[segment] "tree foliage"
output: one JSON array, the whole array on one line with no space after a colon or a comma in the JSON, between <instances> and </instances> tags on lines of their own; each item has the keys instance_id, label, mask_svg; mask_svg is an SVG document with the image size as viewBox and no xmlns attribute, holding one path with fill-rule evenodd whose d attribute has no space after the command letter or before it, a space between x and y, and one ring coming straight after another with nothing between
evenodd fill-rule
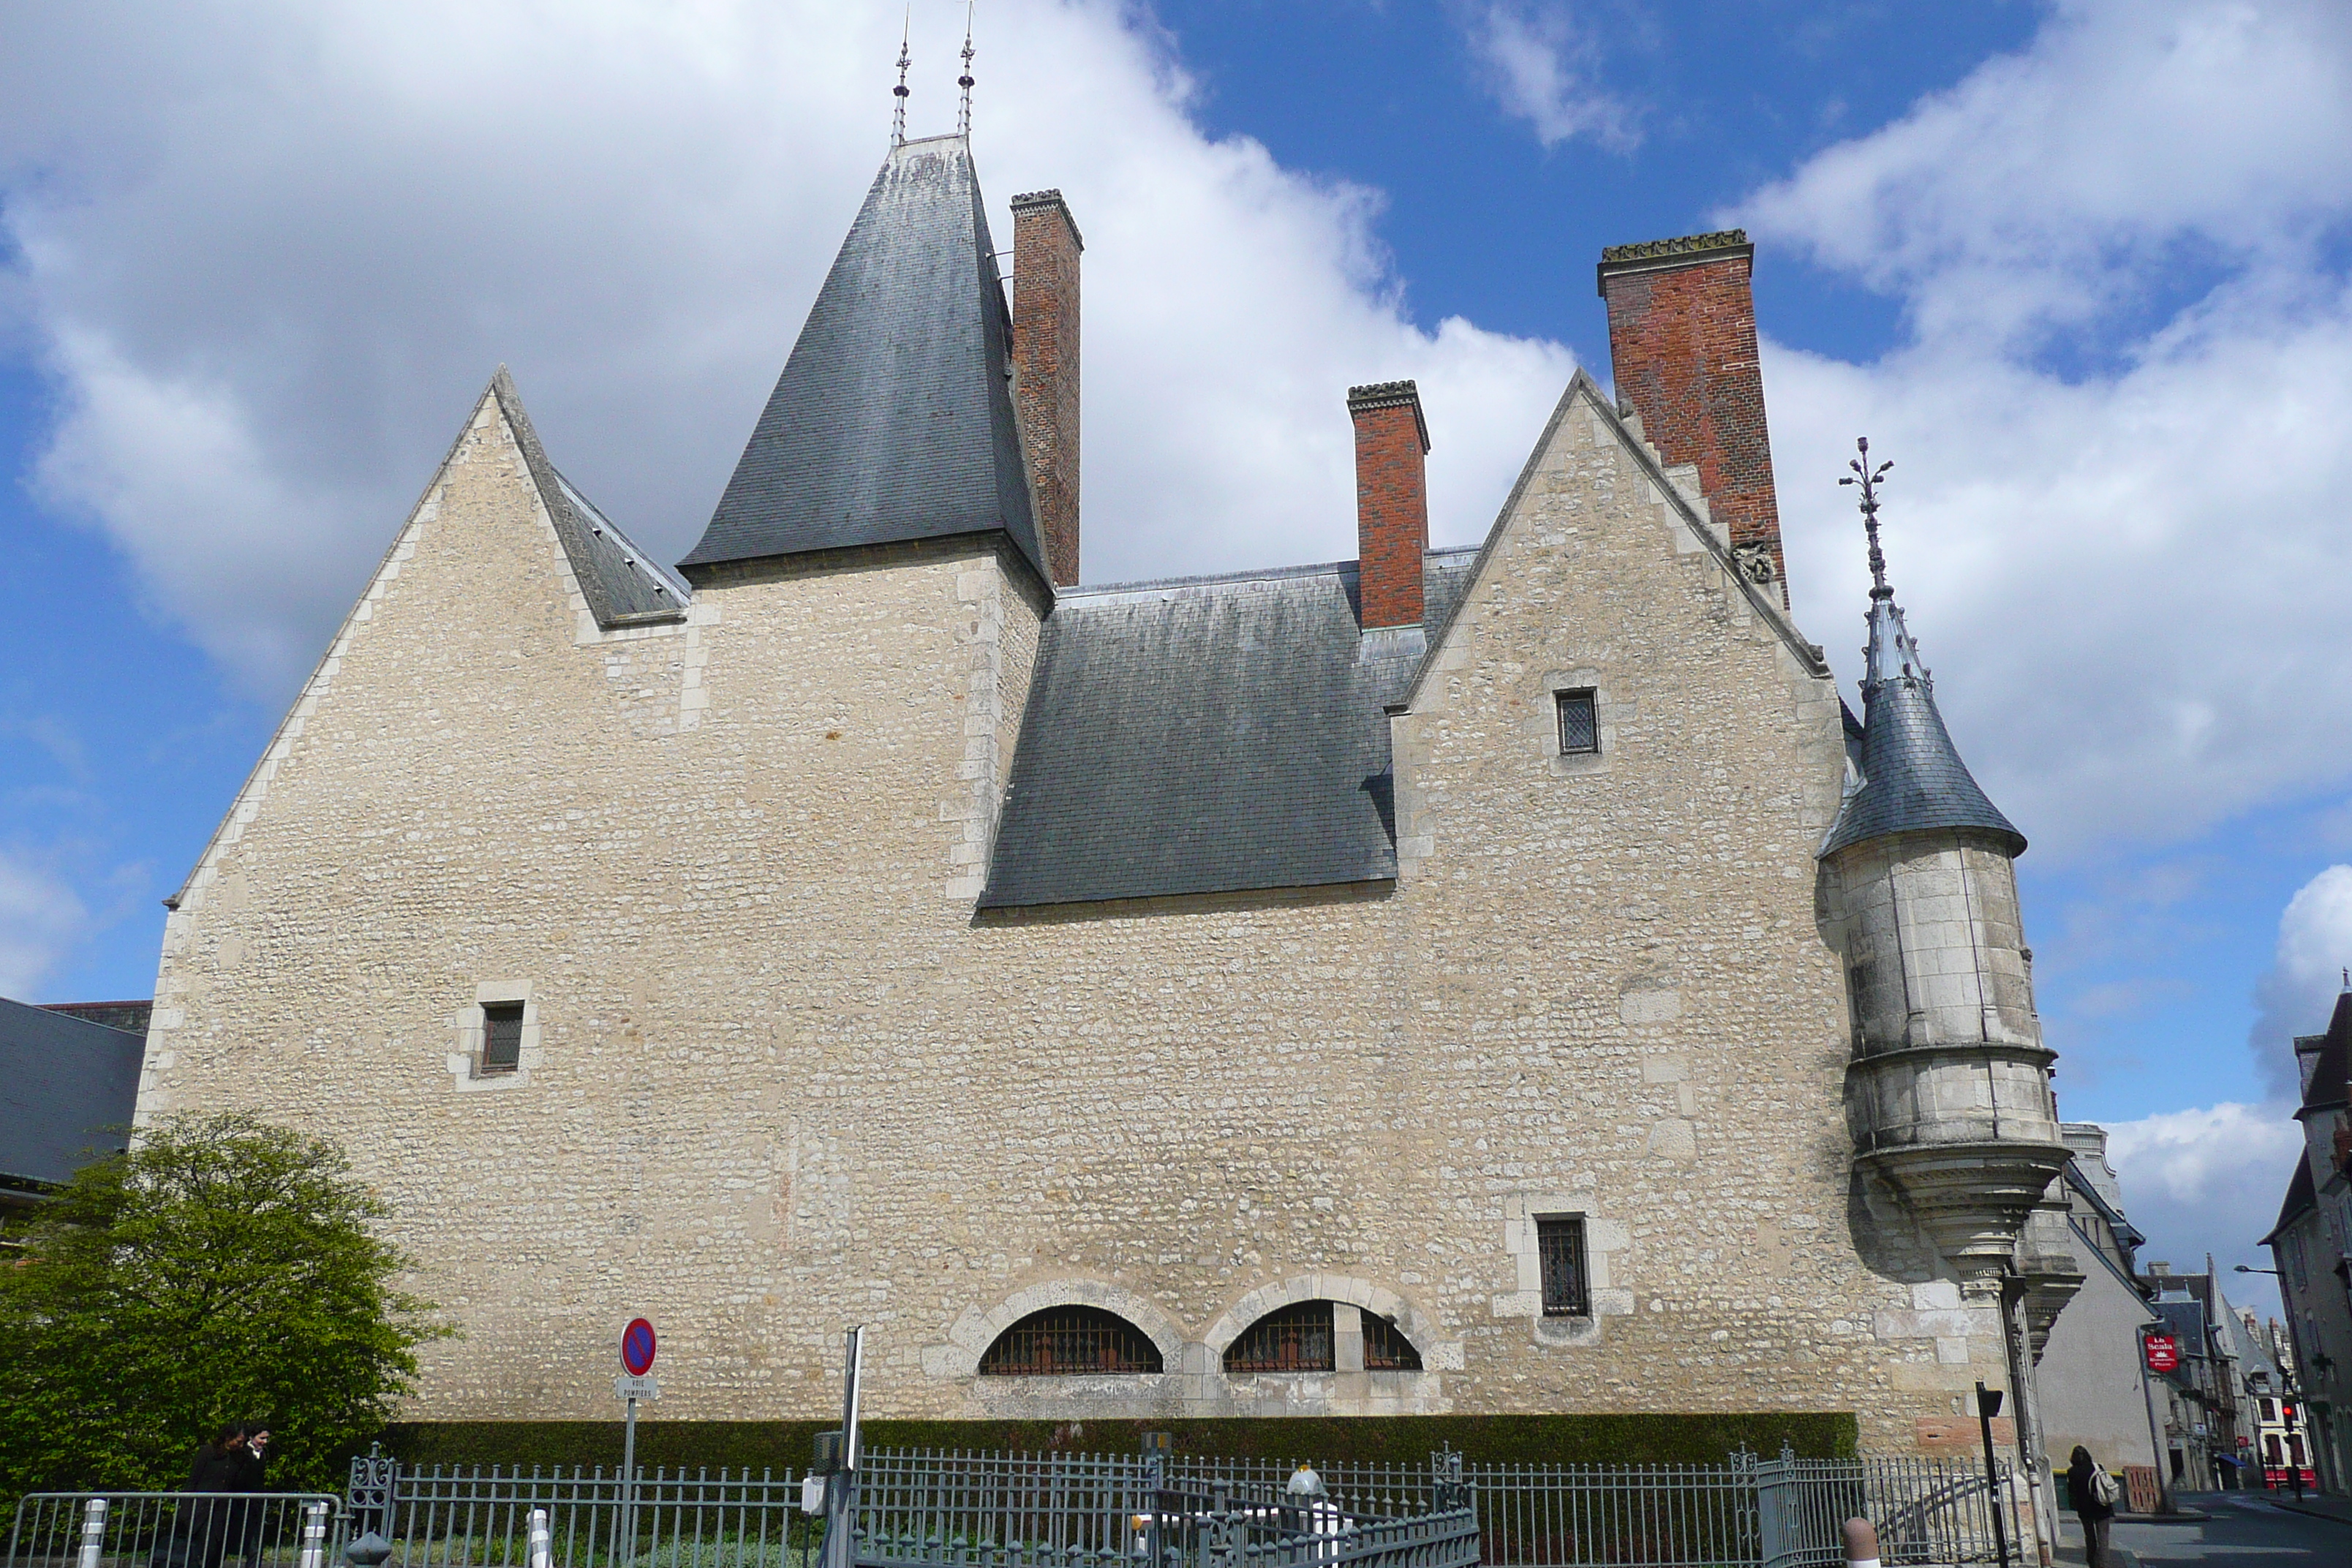
<instances>
[{"instance_id":1,"label":"tree foliage","mask_svg":"<svg viewBox=\"0 0 2352 1568\"><path fill-rule=\"evenodd\" d=\"M395 1288L409 1261L372 1231L388 1211L352 1174L335 1143L242 1114L174 1118L142 1132L129 1152L86 1167L42 1209L14 1267L0 1267L0 1333L11 1368L0 1384L0 1493L56 1488L172 1489L184 1483L192 1449L219 1424L252 1416L272 1424L272 1487L334 1485L338 1458L381 1430L416 1374L415 1347L444 1333L427 1303Z\"/></svg>"}]
</instances>

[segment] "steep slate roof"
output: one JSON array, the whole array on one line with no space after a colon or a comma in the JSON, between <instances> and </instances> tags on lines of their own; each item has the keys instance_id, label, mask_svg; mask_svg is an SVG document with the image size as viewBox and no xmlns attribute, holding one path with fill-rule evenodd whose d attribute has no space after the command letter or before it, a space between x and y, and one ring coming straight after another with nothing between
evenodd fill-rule
<instances>
[{"instance_id":1,"label":"steep slate roof","mask_svg":"<svg viewBox=\"0 0 2352 1568\"><path fill-rule=\"evenodd\" d=\"M2339 994L2329 1025L2315 1057L2304 1092L2297 1120L2315 1111L2342 1109L2352 1098L2352 990Z\"/></svg>"},{"instance_id":2,"label":"steep slate roof","mask_svg":"<svg viewBox=\"0 0 2352 1568\"><path fill-rule=\"evenodd\" d=\"M1424 651L1420 626L1360 632L1356 563L1063 592L1045 627L982 909L1390 880L1396 873L1387 705L1401 700ZM1466 586L1473 552L1432 552L1423 563L1428 624L1442 624Z\"/></svg>"},{"instance_id":3,"label":"steep slate roof","mask_svg":"<svg viewBox=\"0 0 2352 1568\"><path fill-rule=\"evenodd\" d=\"M541 447L506 366L500 365L490 386L521 448L528 468L592 612L603 627L681 618L692 598L691 589L677 573L651 560L552 466Z\"/></svg>"},{"instance_id":4,"label":"steep slate roof","mask_svg":"<svg viewBox=\"0 0 2352 1568\"><path fill-rule=\"evenodd\" d=\"M2269 1246L2298 1218L2315 1208L2315 1185L2306 1152L2298 1151L2294 1168L2282 1207L2272 1229L2255 1245Z\"/></svg>"},{"instance_id":5,"label":"steep slate roof","mask_svg":"<svg viewBox=\"0 0 2352 1568\"><path fill-rule=\"evenodd\" d=\"M679 565L689 568L813 551L1000 531L1045 575L1007 379L1010 323L972 160L961 135L908 142L890 152L847 236L703 538Z\"/></svg>"},{"instance_id":6,"label":"steep slate roof","mask_svg":"<svg viewBox=\"0 0 2352 1568\"><path fill-rule=\"evenodd\" d=\"M134 1107L144 1047L143 1037L0 997L0 1184L62 1184L95 1155L120 1152Z\"/></svg>"},{"instance_id":7,"label":"steep slate roof","mask_svg":"<svg viewBox=\"0 0 2352 1568\"><path fill-rule=\"evenodd\" d=\"M1853 844L1896 833L1928 829L1979 828L2003 838L2012 858L2024 852L2027 840L1981 791L1956 750L1935 703L1932 682L1882 576L1873 591L1860 762L1862 785L1847 795L1820 854L1825 857Z\"/></svg>"}]
</instances>

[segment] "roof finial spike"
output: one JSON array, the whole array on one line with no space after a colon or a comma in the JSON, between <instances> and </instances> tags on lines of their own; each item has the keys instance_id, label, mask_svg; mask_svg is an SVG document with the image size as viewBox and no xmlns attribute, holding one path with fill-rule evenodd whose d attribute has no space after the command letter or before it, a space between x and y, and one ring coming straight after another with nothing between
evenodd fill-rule
<instances>
[{"instance_id":1,"label":"roof finial spike","mask_svg":"<svg viewBox=\"0 0 2352 1568\"><path fill-rule=\"evenodd\" d=\"M971 122L971 90L975 81L971 72L971 62L975 52L972 41L972 18L974 0L967 0L967 30L961 55L963 64L962 73L958 79L961 94L958 131L959 135L969 137Z\"/></svg>"},{"instance_id":2,"label":"roof finial spike","mask_svg":"<svg viewBox=\"0 0 2352 1568\"><path fill-rule=\"evenodd\" d=\"M898 79L893 90L896 100L892 144L894 149L904 145L906 139L906 121L907 100L911 93L906 79L911 61L909 47L911 15L910 0L902 22L902 47L897 62Z\"/></svg>"},{"instance_id":3,"label":"roof finial spike","mask_svg":"<svg viewBox=\"0 0 2352 1568\"><path fill-rule=\"evenodd\" d=\"M1869 546L1868 558L1874 583L1871 596L1874 600L1892 598L1893 593L1886 579L1877 517L1879 505L1875 488L1892 468L1891 460L1883 461L1874 469L1868 465L1869 447L1866 437L1856 439L1860 457L1848 462L1853 475L1840 479L1840 485L1860 485L1861 493L1859 507L1864 520Z\"/></svg>"}]
</instances>

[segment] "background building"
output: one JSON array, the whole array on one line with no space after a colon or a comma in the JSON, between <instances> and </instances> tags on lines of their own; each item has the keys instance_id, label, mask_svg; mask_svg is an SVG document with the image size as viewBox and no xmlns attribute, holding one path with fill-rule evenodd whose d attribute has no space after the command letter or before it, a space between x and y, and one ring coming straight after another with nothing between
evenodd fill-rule
<instances>
[{"instance_id":1,"label":"background building","mask_svg":"<svg viewBox=\"0 0 2352 1568\"><path fill-rule=\"evenodd\" d=\"M2278 1220L2263 1242L2273 1249L2320 1484L2327 1491L2345 1496L2348 1479L2346 1424L2352 1404L2352 990L2338 998L2326 1032L2295 1040L2303 1098L2297 1115L2305 1134L2305 1148L2292 1173Z\"/></svg>"},{"instance_id":2,"label":"background building","mask_svg":"<svg viewBox=\"0 0 2352 1568\"><path fill-rule=\"evenodd\" d=\"M67 1181L86 1163L125 1148L135 1104L144 1046L147 1004L130 1002L34 1006L0 997L0 1233L28 1216L46 1192Z\"/></svg>"},{"instance_id":3,"label":"background building","mask_svg":"<svg viewBox=\"0 0 2352 1568\"><path fill-rule=\"evenodd\" d=\"M2161 1463L2151 1429L2151 1402L2140 1350L2141 1330L2162 1321L2149 1308L2150 1289L2137 1275L2136 1254L2146 1239L2126 1216L2120 1184L2105 1156L2106 1132L2094 1123L2066 1122L2063 1131L2074 1156L2061 1182L2067 1203L2064 1219L2084 1282L2050 1330L2037 1368L2036 1383L2044 1413L2046 1450L2055 1467L2063 1470L2074 1446L2084 1446L2108 1470L2144 1469L2151 1486Z\"/></svg>"}]
</instances>

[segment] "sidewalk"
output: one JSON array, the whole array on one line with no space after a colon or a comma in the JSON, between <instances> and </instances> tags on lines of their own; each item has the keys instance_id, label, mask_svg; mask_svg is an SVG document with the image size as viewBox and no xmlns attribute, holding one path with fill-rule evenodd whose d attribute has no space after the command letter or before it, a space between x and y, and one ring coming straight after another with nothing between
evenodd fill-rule
<instances>
[{"instance_id":1,"label":"sidewalk","mask_svg":"<svg viewBox=\"0 0 2352 1568\"><path fill-rule=\"evenodd\" d=\"M2299 1500L2290 1492L2253 1492L2246 1495L2261 1498L2284 1510L2352 1524L2352 1500L2307 1492Z\"/></svg>"}]
</instances>

